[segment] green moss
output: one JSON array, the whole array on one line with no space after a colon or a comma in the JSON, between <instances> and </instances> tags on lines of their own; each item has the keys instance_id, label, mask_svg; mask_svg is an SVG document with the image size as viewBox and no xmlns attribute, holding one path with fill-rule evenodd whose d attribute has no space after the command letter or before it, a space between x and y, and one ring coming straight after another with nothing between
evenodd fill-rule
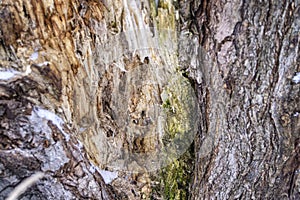
<instances>
[{"instance_id":1,"label":"green moss","mask_svg":"<svg viewBox=\"0 0 300 200\"><path fill-rule=\"evenodd\" d=\"M174 6L170 1L162 0L160 2L158 6L158 10L156 10L155 3L155 1L153 0L149 2L151 3L150 4L151 16L154 21L154 25L159 31L161 33L160 29L161 30L171 30L175 31L176 29L176 19L175 15L176 11Z\"/></svg>"},{"instance_id":2,"label":"green moss","mask_svg":"<svg viewBox=\"0 0 300 200\"><path fill-rule=\"evenodd\" d=\"M165 99L167 100L164 102L163 101L162 107L167 110L170 110L171 108L171 104L169 99Z\"/></svg>"},{"instance_id":3,"label":"green moss","mask_svg":"<svg viewBox=\"0 0 300 200\"><path fill-rule=\"evenodd\" d=\"M163 195L163 199L187 199L189 195L189 185L191 178L191 174L193 170L193 162L194 160L193 147L191 147L192 140L194 139L193 135L197 124L195 120L197 115L196 100L192 89L188 80L176 72L173 79L165 89L162 96L164 97L162 107L164 111L166 119L164 128L165 132L162 140L164 147L170 144L175 148L169 148L167 152L167 157L173 162L161 169L158 179L160 183L161 193ZM182 155L178 158L178 149L185 150L182 152L179 151Z\"/></svg>"},{"instance_id":4,"label":"green moss","mask_svg":"<svg viewBox=\"0 0 300 200\"><path fill-rule=\"evenodd\" d=\"M174 74L172 74L172 79L166 88L164 88L162 100L163 100L162 106L165 118L164 134L162 139L162 143L164 147L170 146L163 156L169 159L173 162L162 168L158 174L154 174L155 178L154 179L160 184L152 189L153 194L151 199L158 199L155 197L163 197L163 199L174 200L188 199L189 193L189 185L191 178L191 174L193 170L193 163L194 159L193 148L191 145L197 124L196 119L198 119L197 114L196 98L193 90L188 80L182 76L179 66L177 70L174 66ZM157 14L155 8L154 1L150 1L153 22L159 33L159 41L163 50L166 44L177 44L175 8L172 4L167 1L160 1L159 9ZM167 49L165 57L170 59L169 63L173 63L173 66L178 65L178 54L177 49ZM183 149L186 151L180 152L176 151L179 149ZM182 155L178 159L178 152Z\"/></svg>"},{"instance_id":5,"label":"green moss","mask_svg":"<svg viewBox=\"0 0 300 200\"><path fill-rule=\"evenodd\" d=\"M189 150L178 159L176 160L171 164L161 170L161 179L163 187L163 195L164 199L170 199L179 200L188 199L189 193L189 184L190 182L193 169L193 158L192 149L190 148Z\"/></svg>"},{"instance_id":6,"label":"green moss","mask_svg":"<svg viewBox=\"0 0 300 200\"><path fill-rule=\"evenodd\" d=\"M195 100L192 89L187 79L181 76L182 75L177 75L177 76L164 91L167 97L164 101L162 105L166 116L165 133L163 139L163 140L167 141L172 140L176 138L180 139L187 134L193 131L194 126L193 115L192 115L195 111L195 106L194 102Z\"/></svg>"},{"instance_id":7,"label":"green moss","mask_svg":"<svg viewBox=\"0 0 300 200\"><path fill-rule=\"evenodd\" d=\"M152 188L152 199L158 199L154 197L162 197L163 199L174 200L183 200L189 198L189 189L192 178L192 174L194 165L194 161L193 144L182 156L167 166L162 168L159 173L156 179L160 183L156 187Z\"/></svg>"}]
</instances>

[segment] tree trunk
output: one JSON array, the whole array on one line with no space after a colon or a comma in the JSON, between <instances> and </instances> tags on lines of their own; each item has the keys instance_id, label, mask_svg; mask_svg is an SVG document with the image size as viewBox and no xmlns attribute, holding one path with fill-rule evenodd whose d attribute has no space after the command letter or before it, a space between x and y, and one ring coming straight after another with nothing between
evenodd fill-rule
<instances>
[{"instance_id":1,"label":"tree trunk","mask_svg":"<svg viewBox=\"0 0 300 200\"><path fill-rule=\"evenodd\" d=\"M299 96L300 92L299 45L300 7L299 2L254 2L192 0L188 1L130 1L59 0L15 1L2 0L0 4L0 67L0 197L5 198L28 177L37 177L34 185L27 185L20 199L233 199L277 199L300 199L299 155L300 151L300 113Z\"/></svg>"},{"instance_id":2,"label":"tree trunk","mask_svg":"<svg viewBox=\"0 0 300 200\"><path fill-rule=\"evenodd\" d=\"M104 5L96 2L74 1L21 1L1 1L0 9L1 39L0 51L1 67L0 93L1 117L1 134L0 167L1 171L0 186L0 199L6 198L10 194L17 193L12 191L24 179L36 172L43 172L42 177L39 182L27 189L20 199L113 199L118 197L110 187L106 186L100 174L90 162L82 144L78 139L76 127L72 123L76 112L75 105L76 99L74 91L74 84L80 80L78 75L82 63L77 55L79 50L83 48L88 38L92 39L93 32L89 19L98 20L102 18L101 10L105 9ZM83 52L86 56L89 51ZM80 35L84 41L79 40ZM76 50L78 44L80 48Z\"/></svg>"},{"instance_id":3,"label":"tree trunk","mask_svg":"<svg viewBox=\"0 0 300 200\"><path fill-rule=\"evenodd\" d=\"M198 96L201 107L201 131L196 143L196 162L191 199L300 199L300 187L299 159L300 147L300 121L299 112L300 106L299 57L300 1L197 1L191 7L194 18L194 25L199 32L199 43L202 48L200 52L209 56L211 63L202 58L201 67L193 70L193 76L197 83ZM213 147L209 155L203 154L201 143L211 136Z\"/></svg>"}]
</instances>

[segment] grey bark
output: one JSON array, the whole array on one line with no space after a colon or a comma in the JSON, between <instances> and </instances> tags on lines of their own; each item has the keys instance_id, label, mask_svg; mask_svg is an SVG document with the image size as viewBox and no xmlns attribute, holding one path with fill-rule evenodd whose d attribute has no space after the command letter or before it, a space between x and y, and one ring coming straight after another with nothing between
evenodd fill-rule
<instances>
[{"instance_id":1,"label":"grey bark","mask_svg":"<svg viewBox=\"0 0 300 200\"><path fill-rule=\"evenodd\" d=\"M21 79L14 82L1 84L1 131L0 172L1 170L0 185L1 189L0 198L5 199L21 181L37 172L43 172L45 175L38 183L27 189L26 193L22 194L18 199L114 199L115 197L109 188L105 186L101 176L88 161L87 155L83 151L83 149L73 135L67 142L59 129L52 122L40 116L35 116L33 109L36 109L26 97L25 89L34 88L38 87L37 83L27 79ZM65 128L66 133L71 135L71 131Z\"/></svg>"},{"instance_id":2,"label":"grey bark","mask_svg":"<svg viewBox=\"0 0 300 200\"><path fill-rule=\"evenodd\" d=\"M147 5L144 0L135 11L129 1L37 1L8 1L0 1L0 60L1 72L13 74L11 78L0 78L0 198L4 198L23 180L36 172L42 172L46 175L23 194L20 199L140 199L153 188L151 177L147 174L119 175L118 179L110 185L105 184L95 165L101 165L101 159L97 158L97 147L90 138L103 138L99 132L109 136L118 134L119 129L112 118L111 95L115 81L125 73L116 67L105 68L101 59L103 55L99 48L111 36L129 27L131 20L151 26L174 26L174 9L164 1L160 1L154 15L148 15L154 3ZM179 39L187 31L191 32L189 43L179 43L180 71L189 78L195 89L200 107L199 128L195 141L194 162L184 163L187 169L194 168L189 190L191 199L300 199L300 135L300 85L295 78L300 69L299 46L300 6L299 1L206 1L193 0L172 2L179 11ZM130 57L129 61L131 68L141 64L140 57ZM162 198L166 195L160 190L155 197ZM134 38L129 38L127 43L115 42L126 46Z\"/></svg>"},{"instance_id":3,"label":"grey bark","mask_svg":"<svg viewBox=\"0 0 300 200\"><path fill-rule=\"evenodd\" d=\"M0 199L5 199L25 179L38 172L43 172L44 176L20 195L18 199L115 199L119 198L112 188L105 184L100 174L89 160L84 147L77 137L72 124L68 124L66 114L63 110L62 104L67 84L66 77L73 77L76 72L76 66L70 33L75 29L76 17L70 22L65 22L67 15L76 15L79 6L88 6L88 2L80 1L73 2L23 1L0 1L0 65L1 69L0 94ZM97 3L94 9L104 6Z\"/></svg>"},{"instance_id":4,"label":"grey bark","mask_svg":"<svg viewBox=\"0 0 300 200\"><path fill-rule=\"evenodd\" d=\"M300 192L299 153L300 119L299 115L300 103L300 84L293 79L299 71L299 59L300 1L194 1L191 6L193 22L191 26L198 31L200 47L198 53L204 54L210 58L199 56L201 67L196 69L190 68L192 76L197 83L199 102L202 106L201 119L201 130L198 138L195 142L196 162L194 180L191 188L192 192L191 199L299 199ZM202 156L201 151L201 143L213 131L213 148L209 156Z\"/></svg>"}]
</instances>

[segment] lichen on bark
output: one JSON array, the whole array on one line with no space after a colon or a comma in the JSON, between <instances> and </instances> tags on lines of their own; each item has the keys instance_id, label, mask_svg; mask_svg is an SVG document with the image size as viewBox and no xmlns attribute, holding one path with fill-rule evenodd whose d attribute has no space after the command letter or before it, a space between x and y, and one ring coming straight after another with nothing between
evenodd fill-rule
<instances>
[{"instance_id":1,"label":"lichen on bark","mask_svg":"<svg viewBox=\"0 0 300 200\"><path fill-rule=\"evenodd\" d=\"M299 146L299 64L299 1L216 1L198 0L176 1L166 0L160 1L156 13L153 1L131 1L55 0L17 1L1 0L0 5L0 127L0 169L1 175L0 198L5 198L17 183L37 171L44 171L45 177L25 193L21 198L46 198L137 199L149 197L171 199L207 199L214 198L227 199L238 198L242 199L265 198L299 199ZM150 173L137 162L132 162L131 169L135 167L138 172L118 172L118 177L106 186L96 167L104 167L106 156L114 156L121 147L132 153L154 152L155 144L161 141L163 152L159 156L167 161L159 173ZM176 148L187 144L178 142L194 129L198 129L194 145L178 158ZM196 100L185 94L187 81L176 69L177 67L195 84ZM191 116L194 106L188 106L190 101L199 102L199 129L191 123ZM160 131L164 133L160 139L141 134ZM135 137L130 137L133 130L139 130ZM188 36L190 40L178 41L183 36ZM206 55L212 62L204 62ZM180 52L176 47L181 42ZM47 117L38 111L47 112ZM107 153L101 152L105 146Z\"/></svg>"}]
</instances>

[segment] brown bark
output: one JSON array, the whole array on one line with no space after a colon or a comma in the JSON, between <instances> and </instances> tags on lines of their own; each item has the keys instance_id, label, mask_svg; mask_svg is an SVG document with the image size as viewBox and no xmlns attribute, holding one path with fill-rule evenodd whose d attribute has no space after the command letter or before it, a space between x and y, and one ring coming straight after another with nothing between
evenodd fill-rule
<instances>
[{"instance_id":1,"label":"brown bark","mask_svg":"<svg viewBox=\"0 0 300 200\"><path fill-rule=\"evenodd\" d=\"M299 148L300 121L299 112L300 107L299 90L300 84L294 82L293 78L299 70L299 53L300 7L299 2L287 1L194 1L192 5L193 21L199 32L199 42L202 48L198 53L204 53L209 56L211 63L200 59L201 67L193 70L192 76L197 80L199 103L202 107L201 118L201 129L199 137L196 141L196 166L191 199L300 199ZM201 141L211 134L212 130L214 134L214 147L209 156L201 156Z\"/></svg>"},{"instance_id":2,"label":"brown bark","mask_svg":"<svg viewBox=\"0 0 300 200\"><path fill-rule=\"evenodd\" d=\"M300 7L299 2L289 1L216 1L198 0L172 2L168 0L161 1L156 9L153 1L110 1L59 0L17 1L2 0L0 4L0 192L0 198L4 198L24 179L37 172L42 172L46 175L23 194L20 199L130 199L153 198L178 199L182 198L199 199L300 199L300 175L299 171L300 133L300 84L294 78L299 70L299 45ZM194 142L195 152L189 152L160 172L142 173L143 166L136 167L141 171L133 173L121 172L112 183L106 185L96 167L106 167L102 144L113 148L109 155L113 156L124 146L133 151L151 151L153 141L144 139L131 141L126 135L126 131L142 123L138 117L145 118L149 111L142 94L151 91L151 103L162 106L161 91L167 84L165 80L157 83L144 85L137 81L135 75L142 76L138 78L154 81L153 68L164 78L171 74L174 85L181 91L177 79L186 84L182 76L188 77L195 88L200 109L199 118L194 120L200 127ZM180 30L177 36L159 46L160 50L169 50L174 42L179 38L179 67L176 58L145 50L139 52L134 45L158 36L158 32L166 28L173 32L177 24ZM116 37L120 33L133 27L148 31L137 31L124 37ZM128 109L135 120L123 122ZM121 57L111 57L111 49L121 50L115 54ZM177 108L192 109L180 104ZM192 181L189 179L195 162ZM176 112L170 106L171 117ZM181 111L183 116L190 112ZM176 8L180 17L176 18Z\"/></svg>"},{"instance_id":3,"label":"brown bark","mask_svg":"<svg viewBox=\"0 0 300 200\"><path fill-rule=\"evenodd\" d=\"M161 57L149 48L136 51L144 47L134 46L147 38L150 42L156 33L149 27L153 22L151 11L155 10L154 4L147 1L113 1L104 3L99 1L68 1L54 0L55 1L1 1L0 8L1 22L1 72L1 134L1 166L4 170L1 182L2 197L6 197L19 182L37 171L45 172L45 177L23 195L24 198L98 199L112 199L121 198L134 199L147 198L152 190L148 172L142 174L146 165L131 161L128 172L123 168L115 181L111 184L114 188L103 183L97 167L105 169L107 163L105 159L118 155L120 148L126 148L133 152L148 152L153 150L155 137L133 138L125 134L139 125L140 131L156 129L156 119L147 120L157 116L155 110L160 102L158 90L167 84L169 74L175 71L176 66L169 63L170 68L164 69L156 64L156 70L167 78L156 84L150 83L156 79L150 72L154 65L153 58L162 64ZM161 28L169 27L172 31L175 27L174 10L170 2L164 5ZM178 80L186 85L187 81L182 80L180 75L174 75L174 83ZM154 112L142 103L153 104ZM117 36L126 29L126 35ZM135 81L135 74L142 77ZM18 175L15 179L10 180L14 175ZM149 82L143 82L144 76ZM130 116L126 116L126 112L130 112ZM169 91L181 89L178 87ZM149 90L154 91L144 95ZM113 161L120 161L116 159L109 159ZM145 159L141 161L150 162ZM119 64L120 59L123 63Z\"/></svg>"},{"instance_id":4,"label":"brown bark","mask_svg":"<svg viewBox=\"0 0 300 200\"><path fill-rule=\"evenodd\" d=\"M90 18L97 20L101 17L100 9L105 9L100 2L70 1L0 1L0 24L1 29L0 60L1 69L0 92L0 174L0 199L5 199L19 183L36 172L44 172L44 177L22 194L20 199L113 199L117 198L110 188L106 186L100 174L90 162L84 148L77 138L75 129L69 124L72 110L64 108L65 98L73 98L65 94L73 92L72 83L79 67L74 48L73 38L79 29L87 34L93 34L89 27L89 21L84 21ZM87 6L86 16L79 15L80 7Z\"/></svg>"}]
</instances>

